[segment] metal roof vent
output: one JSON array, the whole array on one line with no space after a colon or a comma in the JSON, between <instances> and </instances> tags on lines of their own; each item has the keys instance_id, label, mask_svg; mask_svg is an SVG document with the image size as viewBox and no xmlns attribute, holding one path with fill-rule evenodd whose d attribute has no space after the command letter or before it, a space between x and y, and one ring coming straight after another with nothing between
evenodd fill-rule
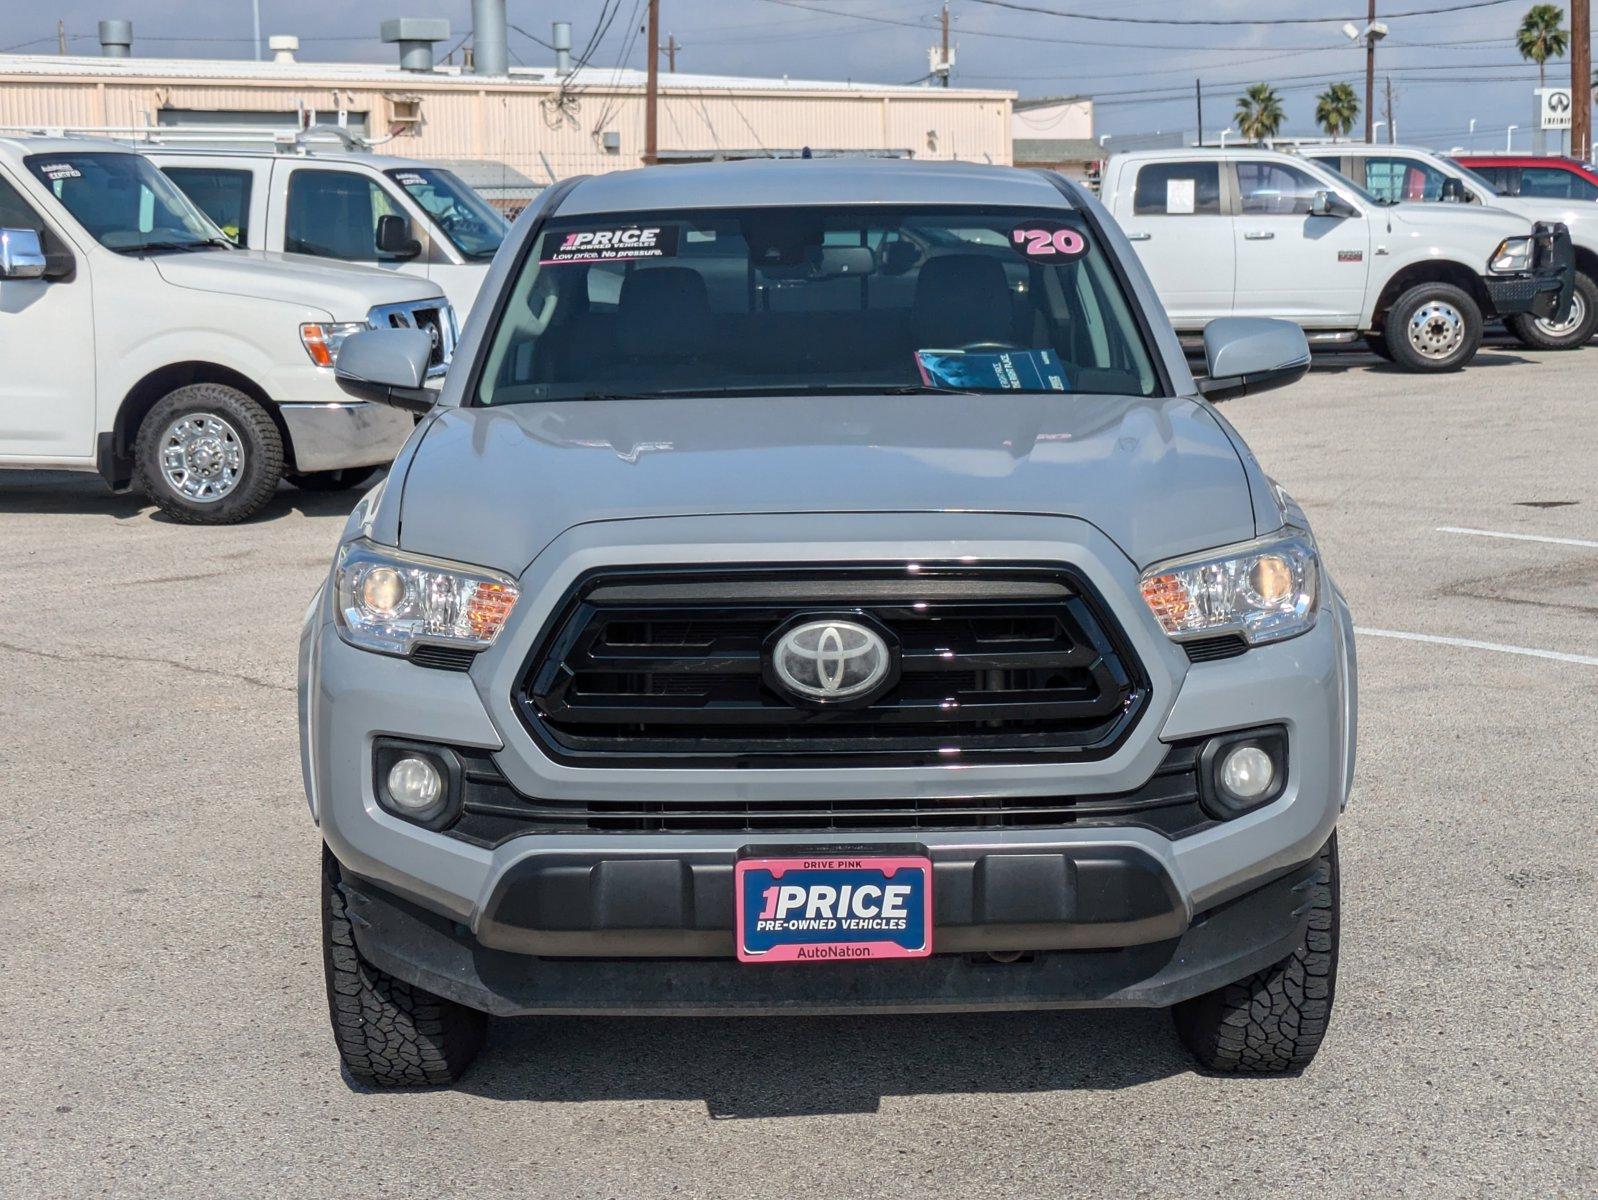
<instances>
[{"instance_id":1,"label":"metal roof vent","mask_svg":"<svg viewBox=\"0 0 1598 1200\"><path fill-rule=\"evenodd\" d=\"M572 74L571 53L571 24L566 21L555 21L552 25L552 46L555 56L555 75L563 77Z\"/></svg>"},{"instance_id":2,"label":"metal roof vent","mask_svg":"<svg viewBox=\"0 0 1598 1200\"><path fill-rule=\"evenodd\" d=\"M380 40L386 43L398 43L401 69L408 72L425 73L433 71L435 59L433 45L450 37L449 20L440 18L402 18L385 19L380 26Z\"/></svg>"},{"instance_id":3,"label":"metal roof vent","mask_svg":"<svg viewBox=\"0 0 1598 1200\"><path fill-rule=\"evenodd\" d=\"M300 47L299 37L292 35L271 35L268 40L268 47L273 53L272 61L276 64L292 64L296 62L295 53Z\"/></svg>"},{"instance_id":4,"label":"metal roof vent","mask_svg":"<svg viewBox=\"0 0 1598 1200\"><path fill-rule=\"evenodd\" d=\"M103 56L109 58L131 58L131 47L133 38L131 21L126 19L107 19L98 21L98 34Z\"/></svg>"},{"instance_id":5,"label":"metal roof vent","mask_svg":"<svg viewBox=\"0 0 1598 1200\"><path fill-rule=\"evenodd\" d=\"M506 0L472 0L473 34L473 69L475 74L487 76L506 76L508 72L507 19Z\"/></svg>"}]
</instances>

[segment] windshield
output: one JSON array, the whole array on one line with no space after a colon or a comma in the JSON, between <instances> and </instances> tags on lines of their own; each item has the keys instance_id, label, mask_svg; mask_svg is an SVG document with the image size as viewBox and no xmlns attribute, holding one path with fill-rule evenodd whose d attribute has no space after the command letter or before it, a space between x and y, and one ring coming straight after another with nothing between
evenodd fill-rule
<instances>
[{"instance_id":1,"label":"windshield","mask_svg":"<svg viewBox=\"0 0 1598 1200\"><path fill-rule=\"evenodd\" d=\"M29 169L84 228L104 247L123 254L220 248L232 248L226 236L186 198L182 192L148 160L137 154L109 152L32 155L24 160Z\"/></svg>"},{"instance_id":2,"label":"windshield","mask_svg":"<svg viewBox=\"0 0 1598 1200\"><path fill-rule=\"evenodd\" d=\"M510 228L506 219L473 190L451 172L429 168L405 168L387 171L388 176L396 182L426 211L433 222L466 258L476 260L492 259Z\"/></svg>"},{"instance_id":3,"label":"windshield","mask_svg":"<svg viewBox=\"0 0 1598 1200\"><path fill-rule=\"evenodd\" d=\"M579 398L915 391L1096 393L1150 396L1160 386L1130 303L1082 214L1064 209L895 208L876 206L696 211L559 218L545 224L516 281L490 347L475 402L487 405Z\"/></svg>"},{"instance_id":4,"label":"windshield","mask_svg":"<svg viewBox=\"0 0 1598 1200\"><path fill-rule=\"evenodd\" d=\"M1502 196L1511 195L1506 189L1500 187L1470 168L1454 160L1450 160L1450 164L1458 173L1493 195Z\"/></svg>"}]
</instances>

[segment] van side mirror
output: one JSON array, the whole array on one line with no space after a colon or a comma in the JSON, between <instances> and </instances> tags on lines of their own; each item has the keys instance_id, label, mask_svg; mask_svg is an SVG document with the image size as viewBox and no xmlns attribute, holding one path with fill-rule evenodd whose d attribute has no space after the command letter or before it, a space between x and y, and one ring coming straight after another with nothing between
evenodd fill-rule
<instances>
[{"instance_id":1,"label":"van side mirror","mask_svg":"<svg viewBox=\"0 0 1598 1200\"><path fill-rule=\"evenodd\" d=\"M386 404L411 412L424 413L431 410L437 395L425 386L432 355L432 338L427 332L415 329L384 328L358 332L348 337L341 346L334 364L335 378L343 390L362 399Z\"/></svg>"},{"instance_id":2,"label":"van side mirror","mask_svg":"<svg viewBox=\"0 0 1598 1200\"><path fill-rule=\"evenodd\" d=\"M378 217L375 234L376 248L379 252L393 257L405 259L416 257L421 251L420 242L413 236L409 220L404 215L386 214Z\"/></svg>"},{"instance_id":3,"label":"van side mirror","mask_svg":"<svg viewBox=\"0 0 1598 1200\"><path fill-rule=\"evenodd\" d=\"M1211 401L1258 393L1289 384L1304 376L1310 365L1311 355L1303 330L1293 322L1269 318L1225 317L1208 322L1203 332L1207 377L1198 383L1201 394Z\"/></svg>"},{"instance_id":4,"label":"van side mirror","mask_svg":"<svg viewBox=\"0 0 1598 1200\"><path fill-rule=\"evenodd\" d=\"M1322 189L1315 192L1311 202L1310 215L1337 218L1347 218L1357 215L1357 210L1336 193L1328 189Z\"/></svg>"},{"instance_id":5,"label":"van side mirror","mask_svg":"<svg viewBox=\"0 0 1598 1200\"><path fill-rule=\"evenodd\" d=\"M48 265L38 233L33 229L7 228L0 230L0 279L37 279L46 276Z\"/></svg>"}]
</instances>

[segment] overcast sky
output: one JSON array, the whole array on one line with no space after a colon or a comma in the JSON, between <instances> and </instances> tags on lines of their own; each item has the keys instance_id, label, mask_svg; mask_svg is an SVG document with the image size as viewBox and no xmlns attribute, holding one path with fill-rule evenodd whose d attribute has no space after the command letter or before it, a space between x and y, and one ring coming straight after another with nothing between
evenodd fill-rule
<instances>
[{"instance_id":1,"label":"overcast sky","mask_svg":"<svg viewBox=\"0 0 1598 1200\"><path fill-rule=\"evenodd\" d=\"M1038 7L1138 18L1339 17L1334 23L1214 26L1145 25L1067 19L966 0L951 0L958 85L1012 88L1024 96L1076 92L1097 96L1098 132L1112 134L1194 128L1193 80L1203 79L1205 124L1212 137L1231 113L1241 85L1258 80L1274 83L1284 95L1288 132L1313 132L1314 95L1328 82L1345 78L1363 92L1363 52L1347 41L1338 24L1366 7L1363 0L1026 0ZM936 38L938 0L662 0L662 37L672 32L679 43L679 71L910 82L927 72L927 50ZM1511 38L1530 0L1512 1L1422 17L1384 16L1392 29L1378 56L1378 92L1384 69L1391 71L1400 138L1440 146L1504 147L1506 125L1520 125L1515 146L1528 149L1536 68L1519 60ZM247 57L251 54L251 0L57 0L49 6L6 0L0 46L42 39L28 51L53 52L57 18L64 19L72 53L97 53L96 19L116 15L133 20L136 56ZM470 0L259 0L262 34L293 33L302 39L301 59L384 60L394 53L375 38L383 16L444 16L460 38L470 33ZM604 0L509 0L510 22L546 40L552 19L570 19L579 49L593 30ZM616 66L630 40L629 65L643 66L642 0L620 0L620 13L591 60L597 66ZM1455 7L1471 0L1380 0L1379 13ZM512 31L513 63L546 64L549 51ZM1569 83L1568 64L1561 59L1549 65L1549 83Z\"/></svg>"}]
</instances>

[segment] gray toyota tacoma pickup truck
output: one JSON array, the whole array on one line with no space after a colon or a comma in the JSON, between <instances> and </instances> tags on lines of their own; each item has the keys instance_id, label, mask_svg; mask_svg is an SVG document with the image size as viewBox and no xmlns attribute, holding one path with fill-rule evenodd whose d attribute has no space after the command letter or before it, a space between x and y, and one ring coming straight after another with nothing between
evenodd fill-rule
<instances>
[{"instance_id":1,"label":"gray toyota tacoma pickup truck","mask_svg":"<svg viewBox=\"0 0 1598 1200\"><path fill-rule=\"evenodd\" d=\"M1308 366L1303 333L1282 321L1226 317L1205 330L1206 375L1197 382L1136 256L1097 201L1055 174L963 165L808 160L660 168L562 182L517 222L475 305L440 397L426 391L427 338L407 329L356 333L336 366L349 392L425 413L387 478L355 508L302 633L300 703L305 787L322 836L326 982L337 1049L355 1079L391 1085L453 1082L473 1061L490 1014L813 1014L1125 1006L1172 1007L1182 1039L1209 1069L1284 1073L1308 1064L1328 1027L1337 955L1339 887L1335 826L1352 782L1356 703L1351 620L1303 517L1209 401L1294 381Z\"/></svg>"}]
</instances>

